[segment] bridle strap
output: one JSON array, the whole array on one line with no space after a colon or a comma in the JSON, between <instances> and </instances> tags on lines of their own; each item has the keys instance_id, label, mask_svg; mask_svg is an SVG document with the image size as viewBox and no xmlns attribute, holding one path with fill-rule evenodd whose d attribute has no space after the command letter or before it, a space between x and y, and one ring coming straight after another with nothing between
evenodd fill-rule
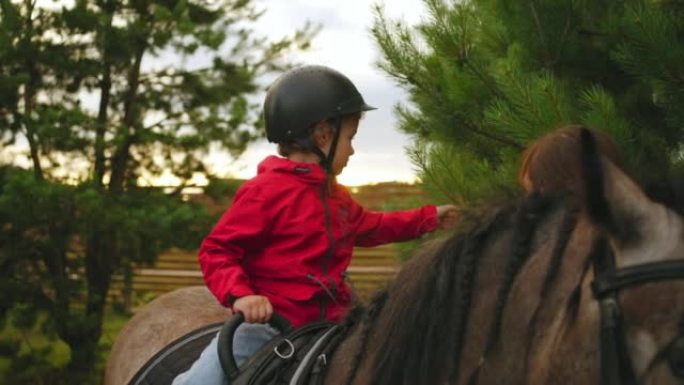
<instances>
[{"instance_id":1,"label":"bridle strap","mask_svg":"<svg viewBox=\"0 0 684 385\"><path fill-rule=\"evenodd\" d=\"M599 299L612 291L616 291L624 287L650 282L668 280L684 279L684 260L654 262L622 268L618 270L606 271L597 276L592 284L592 289L596 298Z\"/></svg>"},{"instance_id":2,"label":"bridle strap","mask_svg":"<svg viewBox=\"0 0 684 385\"><path fill-rule=\"evenodd\" d=\"M625 287L666 280L684 279L684 260L653 262L617 269L615 265L615 257L605 241L599 243L600 250L594 255L593 264L595 278L591 285L594 296L599 302L601 322L600 335L600 385L637 385L637 379L628 350L623 318L618 298L618 292Z\"/></svg>"},{"instance_id":3,"label":"bridle strap","mask_svg":"<svg viewBox=\"0 0 684 385\"><path fill-rule=\"evenodd\" d=\"M607 296L599 301L601 318L600 341L600 384L605 385L637 385L636 377L626 343L624 325L622 316L619 305L616 298L612 296Z\"/></svg>"},{"instance_id":4,"label":"bridle strap","mask_svg":"<svg viewBox=\"0 0 684 385\"><path fill-rule=\"evenodd\" d=\"M637 385L636 378L626 341L623 318L616 292L623 286L617 284L612 278L603 278L617 276L615 257L607 242L601 240L598 245L598 253L594 255L593 264L595 279L592 283L592 288L596 287L598 282L608 282L599 297L594 290L594 295L599 302L600 317L599 346L600 353L599 362L599 384L604 385Z\"/></svg>"}]
</instances>

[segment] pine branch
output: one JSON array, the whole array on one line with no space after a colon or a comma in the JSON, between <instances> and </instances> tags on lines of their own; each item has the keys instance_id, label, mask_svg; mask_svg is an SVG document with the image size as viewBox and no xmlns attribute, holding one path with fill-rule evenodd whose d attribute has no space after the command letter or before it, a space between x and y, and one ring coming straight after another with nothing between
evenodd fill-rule
<instances>
[{"instance_id":1,"label":"pine branch","mask_svg":"<svg viewBox=\"0 0 684 385\"><path fill-rule=\"evenodd\" d=\"M463 62L466 66L468 68L475 74L477 78L479 78L488 90L496 97L501 97L502 95L500 91L496 86L492 80L485 76L485 74L478 70L467 57L463 57Z\"/></svg>"},{"instance_id":2,"label":"pine branch","mask_svg":"<svg viewBox=\"0 0 684 385\"><path fill-rule=\"evenodd\" d=\"M545 57L545 61L546 65L545 66L550 68L552 61L549 52L548 44L543 30L539 16L536 8L534 0L530 0L529 3L530 8L537 30L539 38L541 42L543 53Z\"/></svg>"},{"instance_id":3,"label":"pine branch","mask_svg":"<svg viewBox=\"0 0 684 385\"><path fill-rule=\"evenodd\" d=\"M179 111L171 114L167 114L164 118L162 118L156 122L142 128L142 130L146 132L151 130L155 128L162 127L165 122L175 119L182 116L187 112L184 111Z\"/></svg>"},{"instance_id":4,"label":"pine branch","mask_svg":"<svg viewBox=\"0 0 684 385\"><path fill-rule=\"evenodd\" d=\"M477 127L472 124L468 124L464 127L468 130L476 134L495 141L496 142L506 145L517 150L524 150L525 146L519 143L514 140L501 136L496 135L492 133L487 132Z\"/></svg>"},{"instance_id":5,"label":"pine branch","mask_svg":"<svg viewBox=\"0 0 684 385\"><path fill-rule=\"evenodd\" d=\"M550 67L555 67L560 60L562 55L563 50L568 38L571 25L571 21L573 13L572 4L571 2L570 7L567 13L565 26L559 43L557 52L555 57Z\"/></svg>"}]
</instances>

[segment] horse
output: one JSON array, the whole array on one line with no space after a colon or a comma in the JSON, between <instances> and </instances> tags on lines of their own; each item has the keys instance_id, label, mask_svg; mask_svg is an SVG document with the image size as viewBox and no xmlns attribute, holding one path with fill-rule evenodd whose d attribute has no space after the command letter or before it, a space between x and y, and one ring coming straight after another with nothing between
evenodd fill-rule
<instances>
[{"instance_id":1,"label":"horse","mask_svg":"<svg viewBox=\"0 0 684 385\"><path fill-rule=\"evenodd\" d=\"M493 205L486 210L464 214L453 234L429 242L407 261L396 277L367 304L351 310L344 322L349 325L347 333L328 361L325 385L468 384L684 384L684 223L681 207L651 200L630 176L595 151L587 138L583 164L585 192L578 197L533 195ZM168 293L146 306L174 310L169 315L161 311L132 319L116 341L107 364L105 385L127 384L136 369L170 339L156 333L145 335L149 322L175 329L183 321L185 331L216 321L225 311L206 289L197 288ZM131 346L131 338L140 342Z\"/></svg>"},{"instance_id":2,"label":"horse","mask_svg":"<svg viewBox=\"0 0 684 385\"><path fill-rule=\"evenodd\" d=\"M204 326L223 322L232 315L229 309L219 305L206 287L200 286L191 286L173 291L162 295L140 308L132 318L125 324L111 349L105 370L104 384L128 384L140 368L171 342Z\"/></svg>"}]
</instances>

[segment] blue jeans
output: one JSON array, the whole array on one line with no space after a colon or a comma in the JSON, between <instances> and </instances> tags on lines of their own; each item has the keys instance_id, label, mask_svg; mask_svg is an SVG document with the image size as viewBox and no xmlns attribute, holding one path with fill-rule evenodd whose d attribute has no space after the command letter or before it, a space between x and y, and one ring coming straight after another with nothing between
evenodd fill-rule
<instances>
[{"instance_id":1,"label":"blue jeans","mask_svg":"<svg viewBox=\"0 0 684 385\"><path fill-rule=\"evenodd\" d=\"M222 368L219 360L217 343L218 339L218 334L202 352L200 356L187 371L178 375L173 381L172 385L228 385L228 380ZM262 346L280 333L267 324L253 324L243 323L237 329L234 336L233 345L233 352L238 367Z\"/></svg>"}]
</instances>

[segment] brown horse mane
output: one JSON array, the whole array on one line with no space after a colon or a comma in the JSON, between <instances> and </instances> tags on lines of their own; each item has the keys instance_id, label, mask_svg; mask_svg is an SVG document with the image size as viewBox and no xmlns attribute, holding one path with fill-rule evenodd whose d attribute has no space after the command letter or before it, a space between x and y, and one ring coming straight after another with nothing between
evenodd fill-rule
<instances>
[{"instance_id":1,"label":"brown horse mane","mask_svg":"<svg viewBox=\"0 0 684 385\"><path fill-rule=\"evenodd\" d=\"M579 208L575 200L562 196L542 196L534 194L521 200L472 213L464 218L460 227L451 236L428 245L418 252L386 289L377 293L364 311L357 309L347 319L348 324L358 323L362 329L361 345L352 362L350 373L354 373L367 354L366 343L373 332L378 342L370 382L378 385L408 383L437 383L447 375L451 382L460 376L460 360L477 272L489 244L505 236L503 232L510 232L500 252L493 252L492 258L501 258L505 264L502 280L498 288L485 349L485 356L495 348L500 340L501 319L508 299L508 294L523 264L533 252L534 238L545 232L557 234L540 292L540 302L532 316L529 332L534 330L539 310L543 307L545 298L556 281L564 253L578 220ZM674 183L658 183L646 190L650 197L679 212L684 206L684 189ZM379 330L373 328L382 309L393 322ZM579 298L574 295L568 305L571 315L578 304ZM587 255L586 264L588 270L591 255ZM347 379L350 385L353 381L353 374Z\"/></svg>"},{"instance_id":2,"label":"brown horse mane","mask_svg":"<svg viewBox=\"0 0 684 385\"><path fill-rule=\"evenodd\" d=\"M465 374L469 383L476 383L478 372L462 373L461 361L478 271L483 263L484 257L498 259L503 266L484 349L484 358L495 349L500 341L502 316L508 300L508 295L522 267L538 245L535 239L552 238L554 242L540 290L538 304L532 315L527 336L520 336L529 343L539 319L539 314L559 275L561 263L570 239L578 223L581 208L577 200L564 196L544 196L533 194L522 199L492 207L463 219L460 228L447 238L439 240L423 248L409 261L386 289L377 293L366 309L356 309L347 320L347 324L357 324L361 330L360 345L353 359L347 384L353 383L355 375L364 359L373 359L368 383L376 385L402 384L455 382ZM684 214L684 184L679 178L672 181L647 184L645 190L650 199L662 203L680 214ZM579 281L567 304L570 323L576 317L580 299ZM591 252L584 256L584 275L588 270L592 257L606 245L596 240ZM374 341L372 350L367 343L372 335ZM377 321L383 312L382 322ZM491 244L498 244L495 251Z\"/></svg>"},{"instance_id":3,"label":"brown horse mane","mask_svg":"<svg viewBox=\"0 0 684 385\"><path fill-rule=\"evenodd\" d=\"M462 219L460 228L450 237L436 242L423 249L411 259L387 289L378 293L370 303L360 322L362 330L361 346L353 361L350 373L354 373L366 354L365 344L372 332L378 342L373 371L369 382L377 385L408 383L438 383L447 375L452 380L458 379L460 359L477 272L481 263L481 255L487 250L487 246L509 229L513 229L503 253L496 258L506 258L503 279L499 287L494 312L487 339L486 353L495 348L499 340L501 316L506 305L507 295L520 269L531 253L535 235L554 213L563 212L559 233L543 286L546 290L552 285L558 272L562 255L577 220L577 211L568 199L533 195L515 202L501 205ZM393 322L381 328L373 328L382 309ZM352 375L347 383L354 381Z\"/></svg>"}]
</instances>

